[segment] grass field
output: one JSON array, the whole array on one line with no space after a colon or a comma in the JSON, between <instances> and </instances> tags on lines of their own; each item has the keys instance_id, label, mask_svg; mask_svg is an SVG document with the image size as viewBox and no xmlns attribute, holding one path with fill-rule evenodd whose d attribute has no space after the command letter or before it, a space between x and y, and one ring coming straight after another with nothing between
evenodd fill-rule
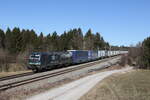
<instances>
[{"instance_id":1,"label":"grass field","mask_svg":"<svg viewBox=\"0 0 150 100\"><path fill-rule=\"evenodd\" d=\"M130 72L122 74L117 74L109 77L105 79L100 83L95 86L92 90L81 98L81 100L150 100L150 70L135 70Z\"/></svg>"}]
</instances>

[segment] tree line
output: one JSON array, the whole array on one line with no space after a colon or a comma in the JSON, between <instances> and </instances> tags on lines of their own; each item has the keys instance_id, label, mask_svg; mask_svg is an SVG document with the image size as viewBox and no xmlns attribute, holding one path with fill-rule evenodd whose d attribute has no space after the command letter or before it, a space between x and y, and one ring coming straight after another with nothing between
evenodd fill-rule
<instances>
[{"instance_id":1,"label":"tree line","mask_svg":"<svg viewBox=\"0 0 150 100\"><path fill-rule=\"evenodd\" d=\"M70 49L79 50L96 50L105 49L109 47L109 43L104 41L103 37L98 32L95 34L93 33L91 29L89 29L83 36L83 33L81 29L79 28L72 29L67 32L65 31L63 34L59 35L58 34L56 31L46 36L44 36L42 32L38 36L37 33L33 30L26 30L24 29L20 30L19 28L15 27L15 28L11 30L12 29L8 28L5 33L1 28L0 31L0 48L3 50L7 51L11 54L15 54L16 55L22 52L27 51L65 51Z\"/></svg>"}]
</instances>

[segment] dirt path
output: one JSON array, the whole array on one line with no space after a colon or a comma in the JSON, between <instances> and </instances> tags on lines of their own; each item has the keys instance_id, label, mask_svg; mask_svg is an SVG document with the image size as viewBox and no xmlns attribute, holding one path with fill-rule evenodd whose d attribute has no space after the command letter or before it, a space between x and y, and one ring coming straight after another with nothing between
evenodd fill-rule
<instances>
[{"instance_id":1,"label":"dirt path","mask_svg":"<svg viewBox=\"0 0 150 100\"><path fill-rule=\"evenodd\" d=\"M130 67L126 68L125 68L117 70L108 71L99 73L85 77L75 81L68 84L66 84L57 88L55 88L51 90L44 93L39 94L27 99L28 100L52 100L50 99L55 100L77 100L81 97L91 89L99 82L105 78L115 73L123 72L131 70L133 68L128 68Z\"/></svg>"}]
</instances>

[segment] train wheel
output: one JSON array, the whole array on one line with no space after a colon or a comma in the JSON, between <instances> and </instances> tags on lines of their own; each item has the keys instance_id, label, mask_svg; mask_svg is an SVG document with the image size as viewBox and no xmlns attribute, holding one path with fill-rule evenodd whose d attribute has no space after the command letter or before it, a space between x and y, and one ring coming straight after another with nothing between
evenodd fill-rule
<instances>
[{"instance_id":1,"label":"train wheel","mask_svg":"<svg viewBox=\"0 0 150 100\"><path fill-rule=\"evenodd\" d=\"M35 73L38 73L39 71L37 67L36 69L31 70Z\"/></svg>"}]
</instances>

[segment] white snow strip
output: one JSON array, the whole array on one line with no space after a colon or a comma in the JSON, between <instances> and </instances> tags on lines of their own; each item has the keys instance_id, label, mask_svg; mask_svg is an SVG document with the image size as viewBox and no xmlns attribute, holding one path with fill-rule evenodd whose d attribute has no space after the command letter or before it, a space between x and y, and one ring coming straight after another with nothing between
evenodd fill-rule
<instances>
[{"instance_id":1,"label":"white snow strip","mask_svg":"<svg viewBox=\"0 0 150 100\"><path fill-rule=\"evenodd\" d=\"M113 73L124 72L129 70L132 69L131 67L129 68L130 67L118 70L107 71L92 75L85 77L75 81L68 84L66 84L58 88L55 88L46 92L39 94L27 99L28 100L77 100L81 97L91 89L99 82L105 78L113 74Z\"/></svg>"}]
</instances>

